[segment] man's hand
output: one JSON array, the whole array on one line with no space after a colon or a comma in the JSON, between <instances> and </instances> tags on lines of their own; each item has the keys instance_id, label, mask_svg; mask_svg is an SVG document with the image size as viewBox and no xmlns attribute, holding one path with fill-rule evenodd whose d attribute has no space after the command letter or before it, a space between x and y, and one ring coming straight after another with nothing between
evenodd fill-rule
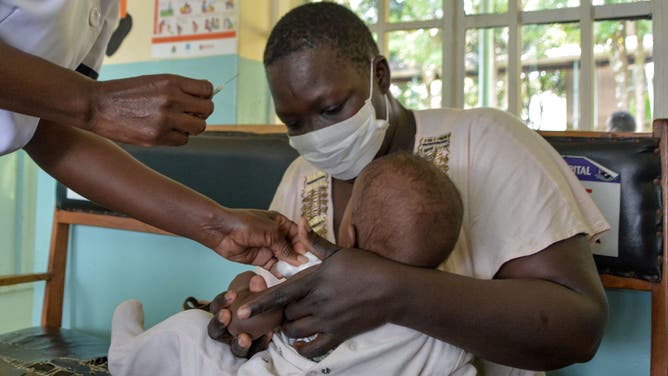
<instances>
[{"instance_id":1,"label":"man's hand","mask_svg":"<svg viewBox=\"0 0 668 376\"><path fill-rule=\"evenodd\" d=\"M388 322L391 312L397 308L399 299L393 292L397 273L395 269L399 264L395 263L370 252L356 249L342 249L325 260L320 265L309 268L297 274L281 284L261 292L238 310L238 317L244 318L284 306L285 322L282 329L290 338L301 338L319 334L314 341L306 343L296 343L295 346L302 355L310 358L322 355L347 339Z\"/></svg>"},{"instance_id":2,"label":"man's hand","mask_svg":"<svg viewBox=\"0 0 668 376\"><path fill-rule=\"evenodd\" d=\"M188 137L203 132L206 126L206 119L213 111L213 103L211 99L213 87L209 81L192 79L176 75L162 74L92 83L93 91L91 95L89 117L82 127L109 139L119 142L143 146L166 145L181 145L187 143Z\"/></svg>"},{"instance_id":3,"label":"man's hand","mask_svg":"<svg viewBox=\"0 0 668 376\"><path fill-rule=\"evenodd\" d=\"M213 316L208 325L208 333L211 338L229 345L233 354L238 357L244 357L249 358L257 352L266 349L272 337L272 333L270 332L254 340L246 333L241 333L236 336L230 333L229 326L232 320L232 313L230 309L239 295L250 294L264 290L267 288L263 278L249 271L239 274L231 283L227 291L220 294L211 302L211 312Z\"/></svg>"},{"instance_id":4,"label":"man's hand","mask_svg":"<svg viewBox=\"0 0 668 376\"><path fill-rule=\"evenodd\" d=\"M260 266L269 271L279 258L293 265L299 265L307 261L306 257L296 252L293 248L290 240L297 236L297 225L279 213L271 211L251 210L236 210L232 209L220 226L211 230L220 232L223 237L219 244L213 247L222 256L232 261Z\"/></svg>"}]
</instances>

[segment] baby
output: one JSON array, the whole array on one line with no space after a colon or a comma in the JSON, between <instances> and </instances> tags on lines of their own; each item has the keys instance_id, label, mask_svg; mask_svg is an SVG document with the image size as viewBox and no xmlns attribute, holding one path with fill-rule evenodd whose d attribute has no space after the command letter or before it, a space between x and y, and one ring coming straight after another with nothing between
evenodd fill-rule
<instances>
[{"instance_id":1,"label":"baby","mask_svg":"<svg viewBox=\"0 0 668 376\"><path fill-rule=\"evenodd\" d=\"M204 311L192 310L180 312L145 332L141 328L141 305L134 300L120 304L115 313L112 325L112 343L109 354L110 371L115 375L159 374L164 375L227 375L304 374L312 370L323 373L334 371L352 374L439 374L474 375L477 371L470 363L472 356L460 349L411 329L391 324L387 324L346 341L320 359L308 359L301 356L292 345L294 341L280 331L275 334L268 348L247 360L234 357L227 346L208 338L205 328L211 316ZM374 160L358 176L342 219L337 239L340 247L365 249L396 261L423 268L436 268L447 258L455 246L460 232L463 210L457 189L447 176L429 162L408 153L397 153ZM245 320L232 319L228 328L231 334L248 333L255 339L279 327L282 321L282 311L276 310ZM253 274L246 272L236 277L230 287L247 286ZM253 296L249 293L240 292L232 307L232 312ZM284 274L291 274L288 268L278 269ZM302 242L307 242L302 224ZM277 282L268 280L268 286Z\"/></svg>"}]
</instances>

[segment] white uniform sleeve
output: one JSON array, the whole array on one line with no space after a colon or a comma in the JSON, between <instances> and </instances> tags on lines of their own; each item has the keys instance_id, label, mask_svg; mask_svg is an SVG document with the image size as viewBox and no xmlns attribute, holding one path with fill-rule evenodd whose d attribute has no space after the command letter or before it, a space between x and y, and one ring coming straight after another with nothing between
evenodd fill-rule
<instances>
[{"instance_id":1,"label":"white uniform sleeve","mask_svg":"<svg viewBox=\"0 0 668 376\"><path fill-rule=\"evenodd\" d=\"M491 279L501 266L509 260L537 253L555 242L580 234L587 234L593 237L608 229L609 226L580 183L557 152L538 134L524 126L520 120L504 112L486 109L472 111L465 118L471 121L468 138L469 161L468 196L464 201L468 203L466 228L474 265L474 276Z\"/></svg>"},{"instance_id":2,"label":"white uniform sleeve","mask_svg":"<svg viewBox=\"0 0 668 376\"><path fill-rule=\"evenodd\" d=\"M101 7L101 15L102 29L97 39L93 45L87 56L83 59L82 63L88 67L99 73L105 54L107 46L113 32L117 26L119 19L119 1L107 1L102 2L104 6Z\"/></svg>"}]
</instances>

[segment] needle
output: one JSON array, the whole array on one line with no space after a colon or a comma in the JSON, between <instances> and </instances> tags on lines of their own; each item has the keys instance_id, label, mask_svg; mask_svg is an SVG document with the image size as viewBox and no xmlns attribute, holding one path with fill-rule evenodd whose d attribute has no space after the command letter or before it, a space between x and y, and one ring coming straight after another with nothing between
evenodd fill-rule
<instances>
[{"instance_id":1,"label":"needle","mask_svg":"<svg viewBox=\"0 0 668 376\"><path fill-rule=\"evenodd\" d=\"M239 74L236 74L227 80L223 83L219 85L215 88L213 92L212 97L219 93L223 88L225 86L231 82L238 77Z\"/></svg>"}]
</instances>

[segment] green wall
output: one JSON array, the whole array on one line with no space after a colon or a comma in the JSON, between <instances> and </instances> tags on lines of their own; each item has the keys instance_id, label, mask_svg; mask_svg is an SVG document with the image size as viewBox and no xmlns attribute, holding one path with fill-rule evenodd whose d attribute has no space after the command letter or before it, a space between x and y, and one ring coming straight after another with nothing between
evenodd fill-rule
<instances>
[{"instance_id":1,"label":"green wall","mask_svg":"<svg viewBox=\"0 0 668 376\"><path fill-rule=\"evenodd\" d=\"M21 151L0 157L0 274L30 273L33 269L34 259L35 203L37 171L37 167L24 152ZM31 317L33 293L33 284L21 284L17 285L0 287L0 311L2 315L0 322L0 333L30 326L32 322Z\"/></svg>"},{"instance_id":2,"label":"green wall","mask_svg":"<svg viewBox=\"0 0 668 376\"><path fill-rule=\"evenodd\" d=\"M239 71L237 112L239 124L265 124L269 122L273 112L273 105L262 63L257 61L241 58L239 58Z\"/></svg>"}]
</instances>

